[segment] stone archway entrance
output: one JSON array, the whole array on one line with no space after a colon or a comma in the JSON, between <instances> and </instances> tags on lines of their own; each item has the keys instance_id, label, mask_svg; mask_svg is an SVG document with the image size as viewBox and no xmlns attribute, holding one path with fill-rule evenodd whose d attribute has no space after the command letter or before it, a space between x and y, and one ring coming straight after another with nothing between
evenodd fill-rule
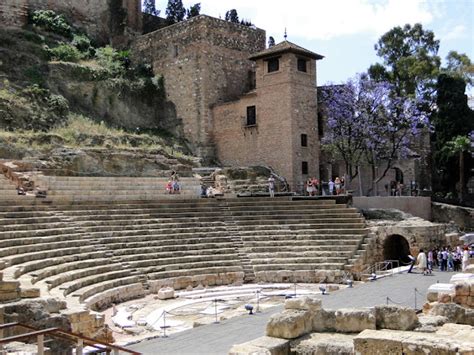
<instances>
[{"instance_id":1,"label":"stone archway entrance","mask_svg":"<svg viewBox=\"0 0 474 355\"><path fill-rule=\"evenodd\" d=\"M385 240L383 246L383 260L399 260L402 266L410 262L408 255L410 254L410 250L408 241L402 236L397 234L389 235Z\"/></svg>"}]
</instances>

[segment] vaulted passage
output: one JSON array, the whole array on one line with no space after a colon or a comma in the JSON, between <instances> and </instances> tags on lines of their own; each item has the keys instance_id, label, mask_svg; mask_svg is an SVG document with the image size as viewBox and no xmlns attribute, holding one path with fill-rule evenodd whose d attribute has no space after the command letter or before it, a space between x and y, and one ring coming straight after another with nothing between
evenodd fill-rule
<instances>
[{"instance_id":1,"label":"vaulted passage","mask_svg":"<svg viewBox=\"0 0 474 355\"><path fill-rule=\"evenodd\" d=\"M410 261L408 257L409 253L410 253L409 248L409 244L407 240L403 236L399 235L391 235L386 238L383 247L383 256L384 260L399 260L402 264L406 264Z\"/></svg>"}]
</instances>

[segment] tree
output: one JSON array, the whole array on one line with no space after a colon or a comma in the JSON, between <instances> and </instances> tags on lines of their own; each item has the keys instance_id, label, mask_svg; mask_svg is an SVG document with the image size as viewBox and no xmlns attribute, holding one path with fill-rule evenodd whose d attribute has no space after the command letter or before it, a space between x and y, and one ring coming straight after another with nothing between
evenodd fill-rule
<instances>
[{"instance_id":1,"label":"tree","mask_svg":"<svg viewBox=\"0 0 474 355\"><path fill-rule=\"evenodd\" d=\"M155 16L159 16L160 12L160 11L156 9L155 0L145 0L143 4L143 12L147 14Z\"/></svg>"},{"instance_id":2,"label":"tree","mask_svg":"<svg viewBox=\"0 0 474 355\"><path fill-rule=\"evenodd\" d=\"M187 10L187 19L189 19L196 16L200 15L201 5L200 3L197 3L193 5Z\"/></svg>"},{"instance_id":3,"label":"tree","mask_svg":"<svg viewBox=\"0 0 474 355\"><path fill-rule=\"evenodd\" d=\"M464 155L470 148L471 141L470 141L469 137L465 136L457 136L451 141L447 142L446 146L442 149L449 155L453 156L458 155L459 157L459 198L460 202L464 202L465 190L465 172Z\"/></svg>"},{"instance_id":4,"label":"tree","mask_svg":"<svg viewBox=\"0 0 474 355\"><path fill-rule=\"evenodd\" d=\"M185 9L181 0L168 0L168 2L166 10L166 18L169 23L172 24L183 21L185 17L186 13L186 9Z\"/></svg>"},{"instance_id":5,"label":"tree","mask_svg":"<svg viewBox=\"0 0 474 355\"><path fill-rule=\"evenodd\" d=\"M268 40L268 46L269 48L274 46L275 44L275 40L271 35Z\"/></svg>"},{"instance_id":6,"label":"tree","mask_svg":"<svg viewBox=\"0 0 474 355\"><path fill-rule=\"evenodd\" d=\"M434 128L434 133L432 136L433 158L433 174L434 190L440 192L445 192L450 188L454 193L452 182L460 179L457 175L459 171L459 160L457 159L444 148L448 142L453 140L458 136L467 136L470 132L474 130L474 113L469 107L467 103L467 97L465 93L466 85L465 81L460 77L454 77L447 74L442 74L438 77L437 86L437 110L432 116L432 121Z\"/></svg>"},{"instance_id":7,"label":"tree","mask_svg":"<svg viewBox=\"0 0 474 355\"><path fill-rule=\"evenodd\" d=\"M225 20L228 21L235 23L239 23L239 19L238 14L236 9L232 9L228 11L227 11L225 15Z\"/></svg>"},{"instance_id":8,"label":"tree","mask_svg":"<svg viewBox=\"0 0 474 355\"><path fill-rule=\"evenodd\" d=\"M437 55L439 47L439 41L435 39L434 32L423 29L421 24L415 24L413 27L407 23L404 27L395 27L386 33L380 38L375 47L378 56L383 59L383 64L377 64L370 66L368 72L372 79L379 81L386 81L392 84L397 96L417 96L422 97L429 102L433 102L434 87L440 66L440 57Z\"/></svg>"},{"instance_id":9,"label":"tree","mask_svg":"<svg viewBox=\"0 0 474 355\"><path fill-rule=\"evenodd\" d=\"M330 144L345 162L350 181L357 175L359 165L363 160L371 166L373 188L374 192L377 183L386 176L387 172L392 168L395 161L408 155L411 139L419 135L424 127L428 127L428 119L425 113L419 109L421 103L419 99L395 96L392 83L371 80L368 75L362 75L350 80L344 85L332 87L323 90L321 94L327 116L328 132L323 140L323 144Z\"/></svg>"},{"instance_id":10,"label":"tree","mask_svg":"<svg viewBox=\"0 0 474 355\"><path fill-rule=\"evenodd\" d=\"M446 67L442 69L442 72L455 78L459 78L463 80L467 85L472 86L474 83L474 65L466 54L454 51L450 51L446 57L447 65Z\"/></svg>"}]
</instances>

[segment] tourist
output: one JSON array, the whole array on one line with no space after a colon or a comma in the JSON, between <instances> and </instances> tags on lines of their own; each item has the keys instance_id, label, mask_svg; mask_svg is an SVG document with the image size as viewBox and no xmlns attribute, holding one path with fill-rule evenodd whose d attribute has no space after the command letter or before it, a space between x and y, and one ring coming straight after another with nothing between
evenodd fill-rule
<instances>
[{"instance_id":1,"label":"tourist","mask_svg":"<svg viewBox=\"0 0 474 355\"><path fill-rule=\"evenodd\" d=\"M443 258L442 249L437 251L437 260L438 266L440 271L443 271Z\"/></svg>"},{"instance_id":2,"label":"tourist","mask_svg":"<svg viewBox=\"0 0 474 355\"><path fill-rule=\"evenodd\" d=\"M339 195L341 192L341 181L339 177L336 177L335 182L336 195Z\"/></svg>"},{"instance_id":3,"label":"tourist","mask_svg":"<svg viewBox=\"0 0 474 355\"><path fill-rule=\"evenodd\" d=\"M314 189L313 196L318 195L319 195L319 180L314 177L310 180L312 181L313 189Z\"/></svg>"},{"instance_id":4,"label":"tourist","mask_svg":"<svg viewBox=\"0 0 474 355\"><path fill-rule=\"evenodd\" d=\"M172 193L175 194L179 194L180 192L179 177L177 173L173 170L171 174L172 188Z\"/></svg>"},{"instance_id":5,"label":"tourist","mask_svg":"<svg viewBox=\"0 0 474 355\"><path fill-rule=\"evenodd\" d=\"M275 180L273 176L274 175L270 175L270 177L268 179L268 188L271 199L272 198L274 197L275 189Z\"/></svg>"},{"instance_id":6,"label":"tourist","mask_svg":"<svg viewBox=\"0 0 474 355\"><path fill-rule=\"evenodd\" d=\"M447 269L451 269L449 270L454 271L454 256L452 251L448 251L447 254Z\"/></svg>"},{"instance_id":7,"label":"tourist","mask_svg":"<svg viewBox=\"0 0 474 355\"><path fill-rule=\"evenodd\" d=\"M397 182L396 185L396 196L402 196L402 191L403 185L399 182Z\"/></svg>"},{"instance_id":8,"label":"tourist","mask_svg":"<svg viewBox=\"0 0 474 355\"><path fill-rule=\"evenodd\" d=\"M172 182L173 181L169 180L166 185L166 190L168 194L172 194L173 187L172 186Z\"/></svg>"},{"instance_id":9,"label":"tourist","mask_svg":"<svg viewBox=\"0 0 474 355\"><path fill-rule=\"evenodd\" d=\"M333 178L331 178L328 183L329 191L329 195L334 195L334 190L335 184L333 180L331 179Z\"/></svg>"},{"instance_id":10,"label":"tourist","mask_svg":"<svg viewBox=\"0 0 474 355\"><path fill-rule=\"evenodd\" d=\"M465 271L469 265L469 253L467 245L464 249L462 259L462 271Z\"/></svg>"},{"instance_id":11,"label":"tourist","mask_svg":"<svg viewBox=\"0 0 474 355\"><path fill-rule=\"evenodd\" d=\"M442 271L447 271L448 263L448 252L447 248L444 248L442 252Z\"/></svg>"},{"instance_id":12,"label":"tourist","mask_svg":"<svg viewBox=\"0 0 474 355\"><path fill-rule=\"evenodd\" d=\"M340 178L341 182L341 193L344 194L345 194L345 189L346 189L345 185L345 181L344 177L342 177Z\"/></svg>"},{"instance_id":13,"label":"tourist","mask_svg":"<svg viewBox=\"0 0 474 355\"><path fill-rule=\"evenodd\" d=\"M429 250L428 255L428 265L427 263L428 269L428 273L431 274L432 272L434 260L434 254L432 250Z\"/></svg>"},{"instance_id":14,"label":"tourist","mask_svg":"<svg viewBox=\"0 0 474 355\"><path fill-rule=\"evenodd\" d=\"M412 273L412 270L415 264L417 259L415 258L410 254L408 254L408 258L410 259L410 265L409 269L407 273Z\"/></svg>"},{"instance_id":15,"label":"tourist","mask_svg":"<svg viewBox=\"0 0 474 355\"><path fill-rule=\"evenodd\" d=\"M312 179L310 178L309 177L306 183L306 190L308 194L308 196L313 196L314 194L315 189L313 185Z\"/></svg>"},{"instance_id":16,"label":"tourist","mask_svg":"<svg viewBox=\"0 0 474 355\"><path fill-rule=\"evenodd\" d=\"M427 274L427 257L422 248L420 251L417 257L417 263L418 267L422 270L424 276L425 275Z\"/></svg>"}]
</instances>

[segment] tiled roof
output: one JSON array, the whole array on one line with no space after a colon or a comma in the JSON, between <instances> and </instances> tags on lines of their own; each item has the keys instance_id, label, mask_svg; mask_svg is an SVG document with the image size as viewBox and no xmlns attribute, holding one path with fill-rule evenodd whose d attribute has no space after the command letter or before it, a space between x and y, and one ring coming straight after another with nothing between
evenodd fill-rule
<instances>
[{"instance_id":1,"label":"tiled roof","mask_svg":"<svg viewBox=\"0 0 474 355\"><path fill-rule=\"evenodd\" d=\"M255 54L249 57L249 59L254 60L260 59L266 57L270 57L275 55L289 52L302 55L317 60L324 58L323 56L316 53L310 51L291 42L287 41L283 41L269 48Z\"/></svg>"}]
</instances>

